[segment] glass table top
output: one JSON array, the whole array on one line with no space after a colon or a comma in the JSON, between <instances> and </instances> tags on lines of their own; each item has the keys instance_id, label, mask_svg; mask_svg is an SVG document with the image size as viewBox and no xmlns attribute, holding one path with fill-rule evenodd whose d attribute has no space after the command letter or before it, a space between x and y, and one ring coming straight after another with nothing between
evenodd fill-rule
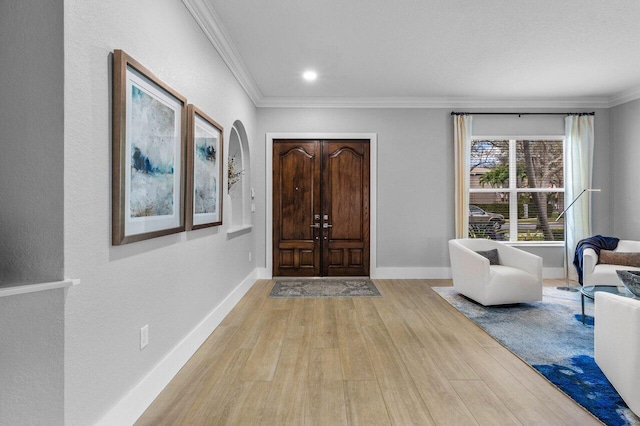
<instances>
[{"instance_id":1,"label":"glass table top","mask_svg":"<svg viewBox=\"0 0 640 426\"><path fill-rule=\"evenodd\" d=\"M597 291L603 291L629 298L634 298L636 297L623 286L613 286L597 285L595 286L585 286L580 289L580 292L585 296L593 300Z\"/></svg>"}]
</instances>

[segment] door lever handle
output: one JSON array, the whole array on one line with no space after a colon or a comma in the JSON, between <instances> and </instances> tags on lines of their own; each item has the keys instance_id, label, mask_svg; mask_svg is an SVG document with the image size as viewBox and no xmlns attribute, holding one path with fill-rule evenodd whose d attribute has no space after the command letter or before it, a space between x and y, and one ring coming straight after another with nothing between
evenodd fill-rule
<instances>
[{"instance_id":1,"label":"door lever handle","mask_svg":"<svg viewBox=\"0 0 640 426\"><path fill-rule=\"evenodd\" d=\"M323 226L323 228L330 228L333 226L330 224L324 223Z\"/></svg>"},{"instance_id":2,"label":"door lever handle","mask_svg":"<svg viewBox=\"0 0 640 426\"><path fill-rule=\"evenodd\" d=\"M320 228L320 224L318 223L314 223L316 224L311 224L310 227L313 228Z\"/></svg>"}]
</instances>

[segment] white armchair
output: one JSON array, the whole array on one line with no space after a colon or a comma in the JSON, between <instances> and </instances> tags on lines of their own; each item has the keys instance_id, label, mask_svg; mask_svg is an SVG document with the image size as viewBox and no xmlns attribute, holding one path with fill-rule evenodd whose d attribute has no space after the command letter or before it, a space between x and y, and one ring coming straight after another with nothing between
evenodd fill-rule
<instances>
[{"instance_id":1,"label":"white armchair","mask_svg":"<svg viewBox=\"0 0 640 426\"><path fill-rule=\"evenodd\" d=\"M594 343L595 361L628 406L635 414L640 415L640 369L638 365L640 361L640 300L625 297L606 292L595 292L595 310Z\"/></svg>"},{"instance_id":2,"label":"white armchair","mask_svg":"<svg viewBox=\"0 0 640 426\"><path fill-rule=\"evenodd\" d=\"M482 239L457 239L449 241L449 249L454 289L469 298L485 306L538 301L542 300L542 261L540 257L492 240ZM491 265L487 258L476 253L476 251L485 251L494 249L498 249L500 265Z\"/></svg>"},{"instance_id":3,"label":"white armchair","mask_svg":"<svg viewBox=\"0 0 640 426\"><path fill-rule=\"evenodd\" d=\"M640 268L635 267L605 264L598 264L598 256L593 249L589 248L583 251L583 286L593 286L597 285L610 286L621 286L622 284L619 280L615 270L636 270L640 271ZM640 241L624 240L620 240L617 247L613 252L640 252Z\"/></svg>"}]
</instances>

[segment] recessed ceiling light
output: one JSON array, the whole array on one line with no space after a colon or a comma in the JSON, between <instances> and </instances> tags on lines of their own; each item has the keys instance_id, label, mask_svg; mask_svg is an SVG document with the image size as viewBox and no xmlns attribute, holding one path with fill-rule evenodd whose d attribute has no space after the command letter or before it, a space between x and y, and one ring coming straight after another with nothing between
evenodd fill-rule
<instances>
[{"instance_id":1,"label":"recessed ceiling light","mask_svg":"<svg viewBox=\"0 0 640 426\"><path fill-rule=\"evenodd\" d=\"M317 79L317 73L314 71L308 70L303 73L303 78L307 81L313 81Z\"/></svg>"}]
</instances>

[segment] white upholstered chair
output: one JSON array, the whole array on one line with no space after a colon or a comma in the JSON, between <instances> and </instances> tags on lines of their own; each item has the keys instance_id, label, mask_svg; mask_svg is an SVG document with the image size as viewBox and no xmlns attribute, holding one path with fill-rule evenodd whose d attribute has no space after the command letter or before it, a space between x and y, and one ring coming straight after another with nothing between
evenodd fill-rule
<instances>
[{"instance_id":1,"label":"white upholstered chair","mask_svg":"<svg viewBox=\"0 0 640 426\"><path fill-rule=\"evenodd\" d=\"M635 270L640 271L639 267L624 266L598 263L598 256L593 249L588 248L583 251L583 286L593 286L597 285L610 286L623 286L618 277L615 270ZM617 247L613 252L640 252L640 241L626 240L620 240Z\"/></svg>"},{"instance_id":2,"label":"white upholstered chair","mask_svg":"<svg viewBox=\"0 0 640 426\"><path fill-rule=\"evenodd\" d=\"M640 300L625 297L606 292L595 292L595 314L594 341L595 361L608 379L629 407L636 414L640 416Z\"/></svg>"},{"instance_id":3,"label":"white upholstered chair","mask_svg":"<svg viewBox=\"0 0 640 426\"><path fill-rule=\"evenodd\" d=\"M456 239L449 241L449 249L454 289L469 298L485 306L538 301L542 300L542 261L540 257L492 240L482 239ZM498 249L499 265L490 265L489 259L475 252L484 251Z\"/></svg>"}]
</instances>

